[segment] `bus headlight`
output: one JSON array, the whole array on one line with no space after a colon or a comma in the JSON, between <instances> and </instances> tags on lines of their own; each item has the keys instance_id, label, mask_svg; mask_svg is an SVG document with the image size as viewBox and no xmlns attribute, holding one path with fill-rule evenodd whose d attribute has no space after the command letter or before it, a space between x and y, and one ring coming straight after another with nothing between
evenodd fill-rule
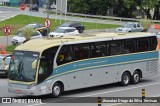
<instances>
[{"instance_id":1,"label":"bus headlight","mask_svg":"<svg viewBox=\"0 0 160 106\"><path fill-rule=\"evenodd\" d=\"M28 85L28 88L26 89L30 89L36 85L36 83L35 83Z\"/></svg>"}]
</instances>

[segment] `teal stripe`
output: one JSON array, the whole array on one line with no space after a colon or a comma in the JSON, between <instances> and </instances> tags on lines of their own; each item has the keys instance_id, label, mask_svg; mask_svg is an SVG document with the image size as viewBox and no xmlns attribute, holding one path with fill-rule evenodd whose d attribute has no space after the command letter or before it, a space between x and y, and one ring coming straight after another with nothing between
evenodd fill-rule
<instances>
[{"instance_id":1,"label":"teal stripe","mask_svg":"<svg viewBox=\"0 0 160 106\"><path fill-rule=\"evenodd\" d=\"M101 66L114 65L123 63L127 63L128 61L128 63L132 62L132 64L134 60L134 62L137 61L143 61L151 59L155 59L156 57L158 60L158 51L154 51L156 52L150 52L135 54L126 55L122 55L110 57L99 58L86 60L82 61L79 61L73 62L70 64L63 65L59 67L54 69L53 72L52 76L53 75L61 74L72 70L80 70L88 67Z\"/></svg>"}]
</instances>

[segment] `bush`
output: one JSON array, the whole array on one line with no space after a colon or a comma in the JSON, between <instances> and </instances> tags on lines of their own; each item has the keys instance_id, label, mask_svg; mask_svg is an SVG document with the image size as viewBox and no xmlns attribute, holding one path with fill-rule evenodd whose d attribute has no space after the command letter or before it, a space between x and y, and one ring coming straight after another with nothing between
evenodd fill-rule
<instances>
[{"instance_id":1,"label":"bush","mask_svg":"<svg viewBox=\"0 0 160 106\"><path fill-rule=\"evenodd\" d=\"M149 27L152 23L149 19L142 19L139 21L142 26L144 29L144 31L148 31Z\"/></svg>"},{"instance_id":2,"label":"bush","mask_svg":"<svg viewBox=\"0 0 160 106\"><path fill-rule=\"evenodd\" d=\"M23 34L26 39L26 41L30 40L35 31L34 30L33 28L25 28L22 33L23 33Z\"/></svg>"},{"instance_id":3,"label":"bush","mask_svg":"<svg viewBox=\"0 0 160 106\"><path fill-rule=\"evenodd\" d=\"M14 50L17 46L15 45L10 45L6 47L6 51L9 52L13 52Z\"/></svg>"}]
</instances>

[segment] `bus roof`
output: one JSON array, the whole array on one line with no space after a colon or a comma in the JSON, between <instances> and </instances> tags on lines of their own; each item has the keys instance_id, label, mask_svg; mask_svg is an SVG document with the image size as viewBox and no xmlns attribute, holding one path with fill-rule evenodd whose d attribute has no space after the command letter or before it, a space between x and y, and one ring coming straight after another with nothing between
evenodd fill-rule
<instances>
[{"instance_id":1,"label":"bus roof","mask_svg":"<svg viewBox=\"0 0 160 106\"><path fill-rule=\"evenodd\" d=\"M115 40L120 39L135 38L151 36L155 36L155 34L146 32L127 33L110 33L102 32L104 33L90 34L82 34L77 36L77 35L72 36L68 36L52 38L35 39L29 41L23 44L18 46L15 50L33 51L37 52L41 52L51 47L58 46L64 44L74 44L79 43L100 41Z\"/></svg>"}]
</instances>

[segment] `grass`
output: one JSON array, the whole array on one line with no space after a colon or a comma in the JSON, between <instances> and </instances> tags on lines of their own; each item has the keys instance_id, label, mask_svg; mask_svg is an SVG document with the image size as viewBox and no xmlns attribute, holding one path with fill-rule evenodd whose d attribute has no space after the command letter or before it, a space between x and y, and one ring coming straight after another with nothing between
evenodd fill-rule
<instances>
[{"instance_id":1,"label":"grass","mask_svg":"<svg viewBox=\"0 0 160 106\"><path fill-rule=\"evenodd\" d=\"M6 47L6 51L9 52L13 52L14 50L17 46L15 45L10 45Z\"/></svg>"},{"instance_id":2,"label":"grass","mask_svg":"<svg viewBox=\"0 0 160 106\"><path fill-rule=\"evenodd\" d=\"M37 23L44 24L44 19L46 18L32 17L34 16L22 15L18 15L14 17L0 22L0 36L4 36L3 29L6 25L10 26L11 28L11 35L16 35L18 29L21 28L30 23ZM81 22L86 28L86 30L91 29L103 29L112 28L116 28L120 26L118 25L107 24L91 23L85 22ZM51 19L51 25L50 30L53 31L56 27L60 25L60 20L57 20ZM65 22L63 19L61 23L64 23Z\"/></svg>"}]
</instances>

